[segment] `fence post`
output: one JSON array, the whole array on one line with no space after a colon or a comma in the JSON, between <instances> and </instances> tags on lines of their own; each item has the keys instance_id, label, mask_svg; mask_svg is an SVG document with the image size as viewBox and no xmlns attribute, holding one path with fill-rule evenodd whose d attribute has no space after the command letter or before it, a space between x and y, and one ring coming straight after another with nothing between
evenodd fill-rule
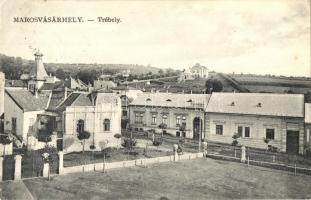
<instances>
[{"instance_id":1,"label":"fence post","mask_svg":"<svg viewBox=\"0 0 311 200\"><path fill-rule=\"evenodd\" d=\"M296 177L297 170L296 172L296 163L294 166L294 171Z\"/></svg>"},{"instance_id":2,"label":"fence post","mask_svg":"<svg viewBox=\"0 0 311 200\"><path fill-rule=\"evenodd\" d=\"M48 178L49 176L49 163L47 162L43 164L43 176L44 178Z\"/></svg>"},{"instance_id":3,"label":"fence post","mask_svg":"<svg viewBox=\"0 0 311 200\"><path fill-rule=\"evenodd\" d=\"M244 145L241 147L241 162L244 163L245 163L246 159L246 149Z\"/></svg>"},{"instance_id":4,"label":"fence post","mask_svg":"<svg viewBox=\"0 0 311 200\"><path fill-rule=\"evenodd\" d=\"M3 181L3 159L5 158L1 157L0 158L0 182Z\"/></svg>"},{"instance_id":5,"label":"fence post","mask_svg":"<svg viewBox=\"0 0 311 200\"><path fill-rule=\"evenodd\" d=\"M236 149L234 149L234 153L235 159L237 157L236 154Z\"/></svg>"},{"instance_id":6,"label":"fence post","mask_svg":"<svg viewBox=\"0 0 311 200\"><path fill-rule=\"evenodd\" d=\"M58 153L59 161L58 165L59 163L58 168L58 172L60 175L63 174L63 152L61 151L59 152Z\"/></svg>"},{"instance_id":7,"label":"fence post","mask_svg":"<svg viewBox=\"0 0 311 200\"><path fill-rule=\"evenodd\" d=\"M173 145L174 161L177 161L178 153L177 154L178 145L176 144Z\"/></svg>"},{"instance_id":8,"label":"fence post","mask_svg":"<svg viewBox=\"0 0 311 200\"><path fill-rule=\"evenodd\" d=\"M249 168L249 155L247 158L247 164Z\"/></svg>"},{"instance_id":9,"label":"fence post","mask_svg":"<svg viewBox=\"0 0 311 200\"><path fill-rule=\"evenodd\" d=\"M273 164L275 161L275 155L273 155Z\"/></svg>"},{"instance_id":10,"label":"fence post","mask_svg":"<svg viewBox=\"0 0 311 200\"><path fill-rule=\"evenodd\" d=\"M14 157L15 163L15 167L14 176L14 180L21 180L21 163L22 157L21 155L17 155Z\"/></svg>"},{"instance_id":11,"label":"fence post","mask_svg":"<svg viewBox=\"0 0 311 200\"><path fill-rule=\"evenodd\" d=\"M206 157L207 155L207 142L205 141L201 144L203 144L203 156Z\"/></svg>"}]
</instances>

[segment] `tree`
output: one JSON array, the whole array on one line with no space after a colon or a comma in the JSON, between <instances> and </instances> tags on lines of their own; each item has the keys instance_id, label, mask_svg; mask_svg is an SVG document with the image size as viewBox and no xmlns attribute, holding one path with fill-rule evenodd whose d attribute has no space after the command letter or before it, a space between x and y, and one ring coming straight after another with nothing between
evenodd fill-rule
<instances>
[{"instance_id":1,"label":"tree","mask_svg":"<svg viewBox=\"0 0 311 200\"><path fill-rule=\"evenodd\" d=\"M85 144L85 140L90 138L90 132L86 131L81 131L83 132L79 132L77 137L78 137L79 140L82 141L83 148L83 152L84 154Z\"/></svg>"},{"instance_id":2,"label":"tree","mask_svg":"<svg viewBox=\"0 0 311 200\"><path fill-rule=\"evenodd\" d=\"M161 68L159 71L158 69L158 74L161 76L163 76L164 72Z\"/></svg>"},{"instance_id":3,"label":"tree","mask_svg":"<svg viewBox=\"0 0 311 200\"><path fill-rule=\"evenodd\" d=\"M6 145L10 144L12 141L9 137L8 135L2 135L4 134L0 135L0 143L4 146L4 150L3 155L5 155L5 154L6 148L5 150Z\"/></svg>"},{"instance_id":4,"label":"tree","mask_svg":"<svg viewBox=\"0 0 311 200\"><path fill-rule=\"evenodd\" d=\"M232 137L233 138L232 145L233 146L238 146L238 140L241 136L235 133Z\"/></svg>"},{"instance_id":5,"label":"tree","mask_svg":"<svg viewBox=\"0 0 311 200\"><path fill-rule=\"evenodd\" d=\"M217 79L208 79L205 84L206 88L206 92L211 94L213 92L221 92L223 88L223 86L221 82L222 81L220 81Z\"/></svg>"},{"instance_id":6,"label":"tree","mask_svg":"<svg viewBox=\"0 0 311 200\"><path fill-rule=\"evenodd\" d=\"M64 80L66 77L66 75L63 69L60 68L56 70L55 74L57 78Z\"/></svg>"},{"instance_id":7,"label":"tree","mask_svg":"<svg viewBox=\"0 0 311 200\"><path fill-rule=\"evenodd\" d=\"M53 118L49 116L45 115L40 115L39 118L40 127L38 133L38 141L45 142L47 145L47 143L52 141L52 139L51 137L53 133L54 128L53 127Z\"/></svg>"}]
</instances>

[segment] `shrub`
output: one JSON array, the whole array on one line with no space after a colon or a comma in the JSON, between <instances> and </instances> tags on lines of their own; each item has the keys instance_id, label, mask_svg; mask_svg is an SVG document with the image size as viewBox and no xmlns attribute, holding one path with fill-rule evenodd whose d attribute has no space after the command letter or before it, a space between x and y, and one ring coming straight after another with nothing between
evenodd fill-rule
<instances>
[{"instance_id":1,"label":"shrub","mask_svg":"<svg viewBox=\"0 0 311 200\"><path fill-rule=\"evenodd\" d=\"M92 144L91 146L90 144L90 149L92 150L96 149L96 146Z\"/></svg>"},{"instance_id":2,"label":"shrub","mask_svg":"<svg viewBox=\"0 0 311 200\"><path fill-rule=\"evenodd\" d=\"M79 140L83 140L82 144L83 146L83 152L84 154L85 144L85 140L89 138L90 138L90 132L86 131L81 131L83 132L79 132L77 137L78 137Z\"/></svg>"},{"instance_id":3,"label":"shrub","mask_svg":"<svg viewBox=\"0 0 311 200\"><path fill-rule=\"evenodd\" d=\"M102 152L105 157L106 158L110 157L112 152L116 149L112 147L108 147L103 149L102 148Z\"/></svg>"},{"instance_id":4,"label":"shrub","mask_svg":"<svg viewBox=\"0 0 311 200\"><path fill-rule=\"evenodd\" d=\"M160 129L166 129L167 128L167 124L161 123L159 126Z\"/></svg>"},{"instance_id":5,"label":"shrub","mask_svg":"<svg viewBox=\"0 0 311 200\"><path fill-rule=\"evenodd\" d=\"M158 140L154 140L153 144L154 146L158 146L162 145L162 140L156 139Z\"/></svg>"},{"instance_id":6,"label":"shrub","mask_svg":"<svg viewBox=\"0 0 311 200\"><path fill-rule=\"evenodd\" d=\"M137 141L135 139L129 138L125 138L122 144L123 147L127 148L131 148L135 146L136 146Z\"/></svg>"},{"instance_id":7,"label":"shrub","mask_svg":"<svg viewBox=\"0 0 311 200\"><path fill-rule=\"evenodd\" d=\"M115 134L114 137L118 139L121 138L121 134Z\"/></svg>"},{"instance_id":8,"label":"shrub","mask_svg":"<svg viewBox=\"0 0 311 200\"><path fill-rule=\"evenodd\" d=\"M232 142L232 146L237 146L238 145L238 141L237 140L233 140Z\"/></svg>"}]
</instances>

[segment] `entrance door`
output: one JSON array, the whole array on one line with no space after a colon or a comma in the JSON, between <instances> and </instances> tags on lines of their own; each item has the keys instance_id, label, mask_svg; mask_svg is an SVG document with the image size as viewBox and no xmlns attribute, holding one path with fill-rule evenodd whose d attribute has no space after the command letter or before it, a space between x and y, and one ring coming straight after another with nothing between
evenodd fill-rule
<instances>
[{"instance_id":1,"label":"entrance door","mask_svg":"<svg viewBox=\"0 0 311 200\"><path fill-rule=\"evenodd\" d=\"M290 154L298 154L299 152L299 131L287 131L286 144L286 152Z\"/></svg>"},{"instance_id":2,"label":"entrance door","mask_svg":"<svg viewBox=\"0 0 311 200\"><path fill-rule=\"evenodd\" d=\"M199 139L200 137L200 136L202 129L202 119L201 121L200 117L195 117L193 121L193 139Z\"/></svg>"}]
</instances>

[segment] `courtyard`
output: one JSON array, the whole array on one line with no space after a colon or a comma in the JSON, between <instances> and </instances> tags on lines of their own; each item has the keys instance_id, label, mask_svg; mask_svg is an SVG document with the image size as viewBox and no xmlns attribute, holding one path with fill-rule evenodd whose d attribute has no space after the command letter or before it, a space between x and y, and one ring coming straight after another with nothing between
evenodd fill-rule
<instances>
[{"instance_id":1,"label":"courtyard","mask_svg":"<svg viewBox=\"0 0 311 200\"><path fill-rule=\"evenodd\" d=\"M1 183L1 199L25 199L29 198L40 199L181 199L250 198L295 198L306 199L311 198L311 181L310 176L304 175L299 175L295 176L293 173L254 166L247 167L247 165L225 161L214 160L209 159L199 159L188 161L164 163L148 166L148 168L135 167L109 171L106 173L97 172L83 173L77 173L68 175L52 177L50 181L42 178L29 179L18 182L5 182Z\"/></svg>"}]
</instances>

